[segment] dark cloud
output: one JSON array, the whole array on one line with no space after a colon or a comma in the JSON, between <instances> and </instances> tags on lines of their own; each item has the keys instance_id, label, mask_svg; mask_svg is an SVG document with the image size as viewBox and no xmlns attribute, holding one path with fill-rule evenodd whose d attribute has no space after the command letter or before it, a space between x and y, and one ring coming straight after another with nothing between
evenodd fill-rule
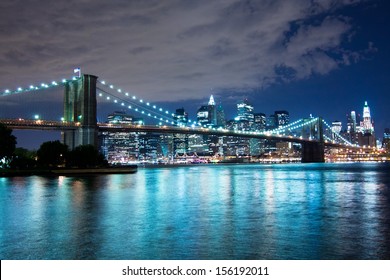
<instances>
[{"instance_id":1,"label":"dark cloud","mask_svg":"<svg viewBox=\"0 0 390 280\"><path fill-rule=\"evenodd\" d=\"M343 65L349 65L359 60L365 53L342 46L355 29L351 22L336 12L340 9L362 1L264 0L260 1L242 0L209 1L149 0L116 0L112 1L90 0L49 1L45 0L16 1L2 0L0 6L0 68L8 70L0 78L0 84L14 86L25 80L27 84L40 80L51 80L72 74L73 67L80 66L84 72L95 74L153 101L169 101L179 99L204 98L212 87L216 92L233 89L240 91L252 88L265 88L275 83L304 79L314 74L325 75ZM14 77L16 71L19 77Z\"/></svg>"}]
</instances>

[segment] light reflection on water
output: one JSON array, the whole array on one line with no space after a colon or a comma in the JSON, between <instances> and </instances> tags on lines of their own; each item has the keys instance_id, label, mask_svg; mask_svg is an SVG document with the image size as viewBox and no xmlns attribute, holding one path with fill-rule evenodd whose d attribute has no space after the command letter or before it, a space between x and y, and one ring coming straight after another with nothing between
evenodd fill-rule
<instances>
[{"instance_id":1,"label":"light reflection on water","mask_svg":"<svg viewBox=\"0 0 390 280\"><path fill-rule=\"evenodd\" d=\"M1 209L0 254L1 259L390 259L390 166L386 164L291 164L287 165L226 165L141 169L135 174L80 177L33 177L0 178L0 205Z\"/></svg>"}]
</instances>

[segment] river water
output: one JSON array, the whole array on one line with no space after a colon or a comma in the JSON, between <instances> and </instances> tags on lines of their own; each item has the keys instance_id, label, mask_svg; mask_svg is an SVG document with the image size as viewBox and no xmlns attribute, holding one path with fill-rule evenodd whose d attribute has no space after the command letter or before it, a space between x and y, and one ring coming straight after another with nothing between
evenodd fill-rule
<instances>
[{"instance_id":1,"label":"river water","mask_svg":"<svg viewBox=\"0 0 390 280\"><path fill-rule=\"evenodd\" d=\"M390 165L381 163L354 163L350 164L294 164L272 165L200 165L170 168L140 168L136 174L119 174L82 177L42 177L38 176L5 178L0 178L0 209L1 213L0 259L288 259L390 259Z\"/></svg>"}]
</instances>

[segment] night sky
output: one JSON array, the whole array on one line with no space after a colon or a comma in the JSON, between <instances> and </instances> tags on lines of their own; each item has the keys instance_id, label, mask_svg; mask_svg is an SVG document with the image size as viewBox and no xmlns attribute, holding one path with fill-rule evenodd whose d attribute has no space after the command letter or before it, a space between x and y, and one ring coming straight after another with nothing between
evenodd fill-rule
<instances>
[{"instance_id":1,"label":"night sky","mask_svg":"<svg viewBox=\"0 0 390 280\"><path fill-rule=\"evenodd\" d=\"M80 67L83 73L92 74L133 94L170 110L184 107L194 119L197 108L207 103L210 94L214 95L216 103L224 106L228 120L235 117L235 104L246 97L256 110L270 116L275 110L289 110L291 121L312 115L324 117L328 122L339 120L346 124L346 114L352 110L362 114L364 100L370 105L377 136L381 138L385 127L390 127L389 105L390 101L390 51L390 2L370 0L245 0L201 0L197 1L159 0L68 0L64 1L34 0L1 0L0 5L0 91L72 77L74 68ZM0 118L18 117L31 118L38 113L45 119L60 119L62 115L62 102L63 94L62 89L0 97ZM15 132L20 146L31 148L38 147L40 142L57 138L59 133L27 132ZM111 111L122 109L114 104L99 103L98 119L102 122Z\"/></svg>"}]
</instances>

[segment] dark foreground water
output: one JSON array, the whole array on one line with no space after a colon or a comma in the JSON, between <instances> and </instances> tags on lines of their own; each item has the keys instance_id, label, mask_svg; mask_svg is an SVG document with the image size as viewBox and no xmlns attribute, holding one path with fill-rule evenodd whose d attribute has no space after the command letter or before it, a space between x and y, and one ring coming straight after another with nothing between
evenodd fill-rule
<instances>
[{"instance_id":1,"label":"dark foreground water","mask_svg":"<svg viewBox=\"0 0 390 280\"><path fill-rule=\"evenodd\" d=\"M0 259L390 259L390 164L350 164L233 165L197 166L171 168L139 169L136 174L91 176L87 177L33 177L0 178Z\"/></svg>"}]
</instances>

